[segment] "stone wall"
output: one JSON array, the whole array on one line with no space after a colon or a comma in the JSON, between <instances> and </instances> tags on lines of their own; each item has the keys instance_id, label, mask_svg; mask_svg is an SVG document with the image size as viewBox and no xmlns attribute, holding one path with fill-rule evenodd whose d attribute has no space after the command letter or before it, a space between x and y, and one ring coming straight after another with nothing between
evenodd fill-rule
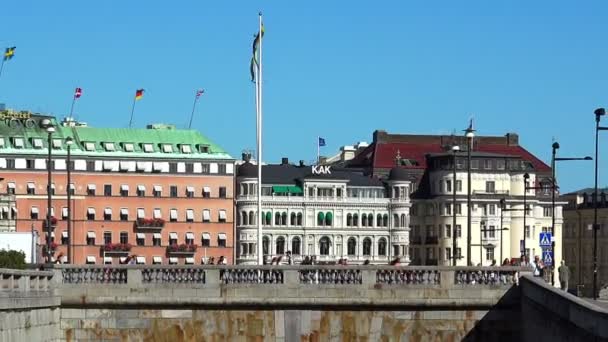
<instances>
[{"instance_id":1,"label":"stone wall","mask_svg":"<svg viewBox=\"0 0 608 342\"><path fill-rule=\"evenodd\" d=\"M60 324L60 298L53 295L53 291L49 287L52 272L37 272L0 269L0 341L59 341L61 337Z\"/></svg>"},{"instance_id":2,"label":"stone wall","mask_svg":"<svg viewBox=\"0 0 608 342\"><path fill-rule=\"evenodd\" d=\"M132 341L352 341L457 341L465 340L496 341L511 341L519 339L518 310L504 311L499 315L484 311L452 311L448 310L430 311L327 311L305 310L199 310L184 309L180 310L112 309L62 309L62 341L88 341L109 340Z\"/></svg>"}]
</instances>

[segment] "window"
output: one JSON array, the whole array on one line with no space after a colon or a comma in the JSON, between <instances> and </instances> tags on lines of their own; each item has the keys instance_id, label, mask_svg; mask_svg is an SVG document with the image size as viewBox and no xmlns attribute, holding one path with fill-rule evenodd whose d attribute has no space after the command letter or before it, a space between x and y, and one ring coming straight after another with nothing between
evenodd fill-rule
<instances>
[{"instance_id":1,"label":"window","mask_svg":"<svg viewBox=\"0 0 608 342\"><path fill-rule=\"evenodd\" d=\"M488 159L486 159L483 161L484 169L488 170L492 168L492 161Z\"/></svg>"},{"instance_id":2,"label":"window","mask_svg":"<svg viewBox=\"0 0 608 342\"><path fill-rule=\"evenodd\" d=\"M145 210L142 208L138 208L137 211L137 217L138 219L142 219L145 218Z\"/></svg>"},{"instance_id":3,"label":"window","mask_svg":"<svg viewBox=\"0 0 608 342\"><path fill-rule=\"evenodd\" d=\"M203 212L203 222L210 222L210 215L211 217L210 210L208 209L204 209Z\"/></svg>"},{"instance_id":4,"label":"window","mask_svg":"<svg viewBox=\"0 0 608 342\"><path fill-rule=\"evenodd\" d=\"M499 170L504 170L505 168L505 160L496 160L496 168Z\"/></svg>"},{"instance_id":5,"label":"window","mask_svg":"<svg viewBox=\"0 0 608 342\"><path fill-rule=\"evenodd\" d=\"M153 246L161 246L161 234L159 233L154 233L153 238Z\"/></svg>"},{"instance_id":6,"label":"window","mask_svg":"<svg viewBox=\"0 0 608 342\"><path fill-rule=\"evenodd\" d=\"M94 196L95 196L96 192L96 188L95 184L88 184L87 189L87 195Z\"/></svg>"},{"instance_id":7,"label":"window","mask_svg":"<svg viewBox=\"0 0 608 342\"><path fill-rule=\"evenodd\" d=\"M56 191L55 185L53 182L50 186L50 193L53 195L55 195L55 189Z\"/></svg>"},{"instance_id":8,"label":"window","mask_svg":"<svg viewBox=\"0 0 608 342\"><path fill-rule=\"evenodd\" d=\"M67 231L63 231L61 237L61 244L65 245L69 244L69 236Z\"/></svg>"},{"instance_id":9,"label":"window","mask_svg":"<svg viewBox=\"0 0 608 342\"><path fill-rule=\"evenodd\" d=\"M220 210L219 209L218 215L219 213L219 222L226 222L227 217L226 214L226 210L222 210L224 209ZM286 223L286 213L285 215L285 225Z\"/></svg>"},{"instance_id":10,"label":"window","mask_svg":"<svg viewBox=\"0 0 608 342\"><path fill-rule=\"evenodd\" d=\"M138 185L137 188L137 196L140 197L145 197L145 186L141 185Z\"/></svg>"},{"instance_id":11,"label":"window","mask_svg":"<svg viewBox=\"0 0 608 342\"><path fill-rule=\"evenodd\" d=\"M145 234L143 233L137 233L136 236L136 242L137 246L144 246L145 244Z\"/></svg>"},{"instance_id":12,"label":"window","mask_svg":"<svg viewBox=\"0 0 608 342\"><path fill-rule=\"evenodd\" d=\"M285 252L285 238L281 236L279 237L278 237L275 243L275 254L280 255L284 254Z\"/></svg>"},{"instance_id":13,"label":"window","mask_svg":"<svg viewBox=\"0 0 608 342\"><path fill-rule=\"evenodd\" d=\"M120 211L120 220L123 221L128 221L128 209L126 208L121 208Z\"/></svg>"},{"instance_id":14,"label":"window","mask_svg":"<svg viewBox=\"0 0 608 342\"><path fill-rule=\"evenodd\" d=\"M494 237L495 239L496 233L496 226L491 225L490 227L489 225L488 232L489 238L493 239Z\"/></svg>"},{"instance_id":15,"label":"window","mask_svg":"<svg viewBox=\"0 0 608 342\"><path fill-rule=\"evenodd\" d=\"M524 232L525 238L529 238L531 237L530 230L530 226L525 226Z\"/></svg>"},{"instance_id":16,"label":"window","mask_svg":"<svg viewBox=\"0 0 608 342\"><path fill-rule=\"evenodd\" d=\"M144 153L150 153L154 152L154 149L152 144L145 143L142 145Z\"/></svg>"},{"instance_id":17,"label":"window","mask_svg":"<svg viewBox=\"0 0 608 342\"><path fill-rule=\"evenodd\" d=\"M445 248L445 260L449 260L448 261L452 259L451 252L451 248Z\"/></svg>"},{"instance_id":18,"label":"window","mask_svg":"<svg viewBox=\"0 0 608 342\"><path fill-rule=\"evenodd\" d=\"M189 145L183 144L181 145L180 145L182 153L187 154L192 153L191 146Z\"/></svg>"},{"instance_id":19,"label":"window","mask_svg":"<svg viewBox=\"0 0 608 342\"><path fill-rule=\"evenodd\" d=\"M291 251L292 255L300 255L301 253L301 242L300 238L296 236L297 237L293 237L291 247Z\"/></svg>"},{"instance_id":20,"label":"window","mask_svg":"<svg viewBox=\"0 0 608 342\"><path fill-rule=\"evenodd\" d=\"M134 150L134 144L132 143L124 143L124 151L127 152L133 152Z\"/></svg>"},{"instance_id":21,"label":"window","mask_svg":"<svg viewBox=\"0 0 608 342\"><path fill-rule=\"evenodd\" d=\"M381 256L386 256L387 252L387 242L385 238L380 238L378 242L378 255Z\"/></svg>"},{"instance_id":22,"label":"window","mask_svg":"<svg viewBox=\"0 0 608 342\"><path fill-rule=\"evenodd\" d=\"M446 180L446 192L452 192L452 181L450 180Z\"/></svg>"},{"instance_id":23,"label":"window","mask_svg":"<svg viewBox=\"0 0 608 342\"><path fill-rule=\"evenodd\" d=\"M456 225L456 236L457 238L461 238L462 236L462 232L461 225Z\"/></svg>"},{"instance_id":24,"label":"window","mask_svg":"<svg viewBox=\"0 0 608 342\"><path fill-rule=\"evenodd\" d=\"M347 244L347 254L352 256L356 254L356 242L355 238L352 237L348 239Z\"/></svg>"},{"instance_id":25,"label":"window","mask_svg":"<svg viewBox=\"0 0 608 342\"><path fill-rule=\"evenodd\" d=\"M525 211L525 215L530 215L531 210L531 206L527 204L526 203Z\"/></svg>"},{"instance_id":26,"label":"window","mask_svg":"<svg viewBox=\"0 0 608 342\"><path fill-rule=\"evenodd\" d=\"M169 245L173 245L177 244L178 236L179 235L175 232L171 232L170 234L169 232Z\"/></svg>"},{"instance_id":27,"label":"window","mask_svg":"<svg viewBox=\"0 0 608 342\"><path fill-rule=\"evenodd\" d=\"M129 186L125 184L122 184L120 190L120 195L123 197L127 197L129 192Z\"/></svg>"},{"instance_id":28,"label":"window","mask_svg":"<svg viewBox=\"0 0 608 342\"><path fill-rule=\"evenodd\" d=\"M105 150L108 151L115 151L115 147L114 143L110 142L105 142L104 145Z\"/></svg>"},{"instance_id":29,"label":"window","mask_svg":"<svg viewBox=\"0 0 608 342\"><path fill-rule=\"evenodd\" d=\"M87 210L87 220L95 220L95 209L91 207L90 206Z\"/></svg>"},{"instance_id":30,"label":"window","mask_svg":"<svg viewBox=\"0 0 608 342\"><path fill-rule=\"evenodd\" d=\"M462 211L462 205L458 203L458 204L455 205L455 211L457 215L461 215Z\"/></svg>"},{"instance_id":31,"label":"window","mask_svg":"<svg viewBox=\"0 0 608 342\"><path fill-rule=\"evenodd\" d=\"M218 236L218 247L226 247L226 234L224 233L219 233Z\"/></svg>"},{"instance_id":32,"label":"window","mask_svg":"<svg viewBox=\"0 0 608 342\"><path fill-rule=\"evenodd\" d=\"M495 193L495 182L493 181L486 181L486 193Z\"/></svg>"},{"instance_id":33,"label":"window","mask_svg":"<svg viewBox=\"0 0 608 342\"><path fill-rule=\"evenodd\" d=\"M34 195L35 193L35 183L31 182L27 183L27 194L30 195Z\"/></svg>"},{"instance_id":34,"label":"window","mask_svg":"<svg viewBox=\"0 0 608 342\"><path fill-rule=\"evenodd\" d=\"M551 217L552 215L552 208L550 207L543 207L543 217Z\"/></svg>"},{"instance_id":35,"label":"window","mask_svg":"<svg viewBox=\"0 0 608 342\"><path fill-rule=\"evenodd\" d=\"M156 185L153 188L153 196L156 197L161 197L162 195L162 186Z\"/></svg>"},{"instance_id":36,"label":"window","mask_svg":"<svg viewBox=\"0 0 608 342\"><path fill-rule=\"evenodd\" d=\"M104 211L104 220L107 221L111 221L112 219L112 209L110 208L105 208Z\"/></svg>"},{"instance_id":37,"label":"window","mask_svg":"<svg viewBox=\"0 0 608 342\"><path fill-rule=\"evenodd\" d=\"M7 184L7 194L15 194L15 190L16 186L14 182L10 182L8 183Z\"/></svg>"},{"instance_id":38,"label":"window","mask_svg":"<svg viewBox=\"0 0 608 342\"><path fill-rule=\"evenodd\" d=\"M174 198L178 197L178 187L174 185L171 185L170 188L170 197Z\"/></svg>"},{"instance_id":39,"label":"window","mask_svg":"<svg viewBox=\"0 0 608 342\"><path fill-rule=\"evenodd\" d=\"M193 245L194 243L194 233L190 232L186 232L185 239L185 243L189 245Z\"/></svg>"},{"instance_id":40,"label":"window","mask_svg":"<svg viewBox=\"0 0 608 342\"><path fill-rule=\"evenodd\" d=\"M444 209L445 215L452 215L452 211L451 209L452 205L448 203L447 202L444 206L445 210Z\"/></svg>"},{"instance_id":41,"label":"window","mask_svg":"<svg viewBox=\"0 0 608 342\"><path fill-rule=\"evenodd\" d=\"M95 149L95 144L92 142L85 142L84 145L86 151L94 151Z\"/></svg>"},{"instance_id":42,"label":"window","mask_svg":"<svg viewBox=\"0 0 608 342\"><path fill-rule=\"evenodd\" d=\"M455 258L460 258L458 259L462 258L461 248L459 247L458 246L455 250Z\"/></svg>"},{"instance_id":43,"label":"window","mask_svg":"<svg viewBox=\"0 0 608 342\"><path fill-rule=\"evenodd\" d=\"M486 247L486 260L489 261L493 261L494 259L494 247Z\"/></svg>"},{"instance_id":44,"label":"window","mask_svg":"<svg viewBox=\"0 0 608 342\"><path fill-rule=\"evenodd\" d=\"M218 167L219 168L218 173L221 174L226 174L226 164L219 164Z\"/></svg>"},{"instance_id":45,"label":"window","mask_svg":"<svg viewBox=\"0 0 608 342\"><path fill-rule=\"evenodd\" d=\"M112 185L108 184L104 185L104 196L112 196Z\"/></svg>"},{"instance_id":46,"label":"window","mask_svg":"<svg viewBox=\"0 0 608 342\"><path fill-rule=\"evenodd\" d=\"M210 241L211 237L209 233L204 233L202 234L201 245L203 247L210 247Z\"/></svg>"},{"instance_id":47,"label":"window","mask_svg":"<svg viewBox=\"0 0 608 342\"><path fill-rule=\"evenodd\" d=\"M475 160L475 159L471 161L471 169L479 169L479 160Z\"/></svg>"},{"instance_id":48,"label":"window","mask_svg":"<svg viewBox=\"0 0 608 342\"><path fill-rule=\"evenodd\" d=\"M36 220L39 218L39 208L37 207L32 207L31 210L31 219ZM8 215L8 210L7 213Z\"/></svg>"},{"instance_id":49,"label":"window","mask_svg":"<svg viewBox=\"0 0 608 342\"><path fill-rule=\"evenodd\" d=\"M329 255L330 253L330 245L331 241L330 240L327 236L323 236L319 241L319 254L322 255ZM309 252L312 252L312 248L309 248Z\"/></svg>"},{"instance_id":50,"label":"window","mask_svg":"<svg viewBox=\"0 0 608 342\"><path fill-rule=\"evenodd\" d=\"M445 226L445 235L443 235L447 238L451 238L452 234L452 229L451 225L447 224Z\"/></svg>"},{"instance_id":51,"label":"window","mask_svg":"<svg viewBox=\"0 0 608 342\"><path fill-rule=\"evenodd\" d=\"M15 148L23 148L24 144L24 142L23 138L18 137L14 137L16 138L13 138L13 144Z\"/></svg>"},{"instance_id":52,"label":"window","mask_svg":"<svg viewBox=\"0 0 608 342\"><path fill-rule=\"evenodd\" d=\"M103 233L104 244L111 244L112 242L112 233L108 231L107 231Z\"/></svg>"},{"instance_id":53,"label":"window","mask_svg":"<svg viewBox=\"0 0 608 342\"><path fill-rule=\"evenodd\" d=\"M186 212L186 222L193 222L194 220L194 210L192 209L187 209Z\"/></svg>"},{"instance_id":54,"label":"window","mask_svg":"<svg viewBox=\"0 0 608 342\"><path fill-rule=\"evenodd\" d=\"M153 218L156 219L161 219L162 217L162 213L160 208L155 208L153 211Z\"/></svg>"},{"instance_id":55,"label":"window","mask_svg":"<svg viewBox=\"0 0 608 342\"><path fill-rule=\"evenodd\" d=\"M489 215L496 215L496 205L494 204L489 204L488 207Z\"/></svg>"},{"instance_id":56,"label":"window","mask_svg":"<svg viewBox=\"0 0 608 342\"><path fill-rule=\"evenodd\" d=\"M34 138L33 140L32 138L32 143L34 148L37 149L41 149L43 148L43 144L42 139L38 138Z\"/></svg>"},{"instance_id":57,"label":"window","mask_svg":"<svg viewBox=\"0 0 608 342\"><path fill-rule=\"evenodd\" d=\"M163 144L162 147L163 152L166 153L171 153L173 152L173 148L172 145L168 144Z\"/></svg>"},{"instance_id":58,"label":"window","mask_svg":"<svg viewBox=\"0 0 608 342\"><path fill-rule=\"evenodd\" d=\"M462 190L462 181L460 180L456 180L456 190L457 192L461 192Z\"/></svg>"},{"instance_id":59,"label":"window","mask_svg":"<svg viewBox=\"0 0 608 342\"><path fill-rule=\"evenodd\" d=\"M370 238L365 238L363 241L363 255L366 256L370 256L371 254L371 245L372 243Z\"/></svg>"},{"instance_id":60,"label":"window","mask_svg":"<svg viewBox=\"0 0 608 342\"><path fill-rule=\"evenodd\" d=\"M226 187L219 187L219 198L226 198Z\"/></svg>"},{"instance_id":61,"label":"window","mask_svg":"<svg viewBox=\"0 0 608 342\"><path fill-rule=\"evenodd\" d=\"M203 187L203 198L208 198L212 197L210 195L210 188L208 187Z\"/></svg>"},{"instance_id":62,"label":"window","mask_svg":"<svg viewBox=\"0 0 608 342\"><path fill-rule=\"evenodd\" d=\"M87 245L95 245L95 241L96 235L94 232L90 231L88 232L87 233Z\"/></svg>"},{"instance_id":63,"label":"window","mask_svg":"<svg viewBox=\"0 0 608 342\"><path fill-rule=\"evenodd\" d=\"M74 195L75 193L75 185L72 183L70 183L69 186L69 191L70 195Z\"/></svg>"},{"instance_id":64,"label":"window","mask_svg":"<svg viewBox=\"0 0 608 342\"><path fill-rule=\"evenodd\" d=\"M177 209L174 208L170 210L170 222L177 222L178 218L178 213Z\"/></svg>"},{"instance_id":65,"label":"window","mask_svg":"<svg viewBox=\"0 0 608 342\"><path fill-rule=\"evenodd\" d=\"M123 244L127 244L128 242L128 232L120 232L120 243Z\"/></svg>"}]
</instances>

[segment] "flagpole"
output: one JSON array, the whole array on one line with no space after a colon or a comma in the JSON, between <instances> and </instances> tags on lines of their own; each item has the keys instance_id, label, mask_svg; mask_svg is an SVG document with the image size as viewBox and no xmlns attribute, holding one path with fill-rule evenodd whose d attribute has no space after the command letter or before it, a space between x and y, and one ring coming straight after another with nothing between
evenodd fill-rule
<instances>
[{"instance_id":1,"label":"flagpole","mask_svg":"<svg viewBox=\"0 0 608 342\"><path fill-rule=\"evenodd\" d=\"M73 112L74 107L76 99L76 97L74 94L72 104L71 103L71 108L69 113L69 117L72 118Z\"/></svg>"},{"instance_id":2,"label":"flagpole","mask_svg":"<svg viewBox=\"0 0 608 342\"><path fill-rule=\"evenodd\" d=\"M136 97L134 97L133 101L131 114L129 124L129 128L131 128L132 124L132 122L134 111L135 106L136 102Z\"/></svg>"},{"instance_id":3,"label":"flagpole","mask_svg":"<svg viewBox=\"0 0 608 342\"><path fill-rule=\"evenodd\" d=\"M3 69L4 64L6 60L7 59L3 58L1 63L0 66L0 77L1 77Z\"/></svg>"},{"instance_id":4,"label":"flagpole","mask_svg":"<svg viewBox=\"0 0 608 342\"><path fill-rule=\"evenodd\" d=\"M259 58L258 71L256 79L256 86L258 98L257 105L258 106L257 117L258 124L257 125L258 132L257 133L257 146L258 154L257 159L258 173L257 194L258 230L257 234L258 240L258 265L263 265L263 248L262 225L262 203L261 199L262 191L262 124L262 83L263 79L262 74L262 43L263 39L262 30L262 13L259 11Z\"/></svg>"},{"instance_id":5,"label":"flagpole","mask_svg":"<svg viewBox=\"0 0 608 342\"><path fill-rule=\"evenodd\" d=\"M197 96L195 93L195 96L192 111L191 116L189 122L188 129L191 129L192 122L195 111L196 106L197 102Z\"/></svg>"},{"instance_id":6,"label":"flagpole","mask_svg":"<svg viewBox=\"0 0 608 342\"><path fill-rule=\"evenodd\" d=\"M317 165L321 164L320 163L320 136L318 136L317 139Z\"/></svg>"}]
</instances>

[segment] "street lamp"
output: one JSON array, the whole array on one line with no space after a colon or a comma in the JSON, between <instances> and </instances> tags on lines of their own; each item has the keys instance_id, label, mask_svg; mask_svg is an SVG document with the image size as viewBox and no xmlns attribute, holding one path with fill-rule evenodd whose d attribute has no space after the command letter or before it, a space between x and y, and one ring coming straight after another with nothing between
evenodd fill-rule
<instances>
[{"instance_id":1,"label":"street lamp","mask_svg":"<svg viewBox=\"0 0 608 342\"><path fill-rule=\"evenodd\" d=\"M604 108L599 108L594 111L596 118L595 143L595 166L594 171L595 175L594 194L594 210L593 233L593 299L597 299L598 294L597 291L597 275L598 271L597 264L597 238L598 222L597 224L598 217L597 213L598 209L598 151L599 148L598 143L598 134L600 130L608 130L608 127L602 127L599 125L601 117L607 114Z\"/></svg>"},{"instance_id":2,"label":"street lamp","mask_svg":"<svg viewBox=\"0 0 608 342\"><path fill-rule=\"evenodd\" d=\"M471 259L471 218L472 214L471 201L471 153L473 146L473 141L474 135L473 122L471 119L469 127L465 131L465 136L467 139L468 146L467 151L467 266L472 266Z\"/></svg>"},{"instance_id":3,"label":"street lamp","mask_svg":"<svg viewBox=\"0 0 608 342\"><path fill-rule=\"evenodd\" d=\"M52 262L51 239L51 217L52 195L51 191L52 183L52 158L51 154L52 148L52 134L56 131L51 120L47 118L42 120L40 126L45 129L48 135L47 145L48 149L47 170L48 175L47 184L47 205L46 226L47 230L46 243L46 252L47 262Z\"/></svg>"},{"instance_id":4,"label":"street lamp","mask_svg":"<svg viewBox=\"0 0 608 342\"><path fill-rule=\"evenodd\" d=\"M582 161L580 160L589 161L594 159L589 156L581 157L568 158L564 157L556 157L557 150L561 147L557 141L552 144L552 160L551 164L552 174L552 219L551 230L552 234L555 234L555 195L558 188L556 180L556 162L561 161ZM554 286L554 270L555 266L553 263L551 270L551 285ZM551 245L552 251L555 252L555 242L552 237Z\"/></svg>"},{"instance_id":5,"label":"street lamp","mask_svg":"<svg viewBox=\"0 0 608 342\"><path fill-rule=\"evenodd\" d=\"M522 248L521 252L524 258L524 262L526 261L525 258L527 256L526 251L526 246L525 242L526 236L526 226L527 204L527 192L529 188L528 183L530 176L528 173L525 173L523 177L524 179L524 184L523 205L523 231L522 242L521 244Z\"/></svg>"},{"instance_id":6,"label":"street lamp","mask_svg":"<svg viewBox=\"0 0 608 342\"><path fill-rule=\"evenodd\" d=\"M67 173L67 220L68 242L68 261L70 264L74 264L73 247L73 235L71 221L72 223L71 196L72 189L71 186L71 147L74 142L72 137L67 137L65 141L67 148L67 167L66 165Z\"/></svg>"},{"instance_id":7,"label":"street lamp","mask_svg":"<svg viewBox=\"0 0 608 342\"><path fill-rule=\"evenodd\" d=\"M452 213L453 217L452 234L452 257L453 263L452 261L453 266L457 266L457 257L456 253L457 243L457 235L456 224L457 220L456 215L456 200L457 190L456 186L457 180L456 164L457 158L456 159L457 154L460 150L460 148L457 144L452 147L453 157L453 185L452 183L453 189L453 204Z\"/></svg>"}]
</instances>

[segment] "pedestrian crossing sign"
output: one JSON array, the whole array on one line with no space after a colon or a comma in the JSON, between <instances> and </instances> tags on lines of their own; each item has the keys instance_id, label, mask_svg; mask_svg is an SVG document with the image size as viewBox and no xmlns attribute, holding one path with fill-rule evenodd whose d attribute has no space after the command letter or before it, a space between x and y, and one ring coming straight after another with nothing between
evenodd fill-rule
<instances>
[{"instance_id":1,"label":"pedestrian crossing sign","mask_svg":"<svg viewBox=\"0 0 608 342\"><path fill-rule=\"evenodd\" d=\"M552 237L550 232L542 232L541 234L540 232L539 243L540 247L551 247L552 244L551 243Z\"/></svg>"},{"instance_id":2,"label":"pedestrian crossing sign","mask_svg":"<svg viewBox=\"0 0 608 342\"><path fill-rule=\"evenodd\" d=\"M543 262L545 266L549 266L553 265L553 251L548 249L544 249L543 252L542 257L543 255Z\"/></svg>"}]
</instances>

